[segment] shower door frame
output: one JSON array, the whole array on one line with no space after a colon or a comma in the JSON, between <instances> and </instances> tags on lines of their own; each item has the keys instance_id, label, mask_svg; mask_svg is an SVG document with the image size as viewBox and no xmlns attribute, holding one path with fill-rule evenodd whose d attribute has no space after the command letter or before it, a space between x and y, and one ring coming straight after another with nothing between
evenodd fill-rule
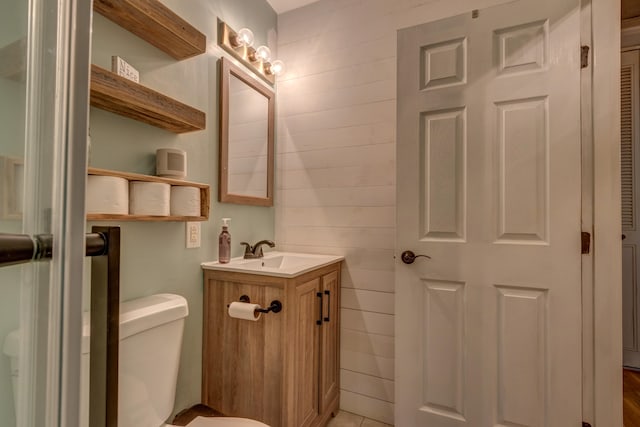
<instances>
[{"instance_id":1,"label":"shower door frame","mask_svg":"<svg viewBox=\"0 0 640 427\"><path fill-rule=\"evenodd\" d=\"M85 189L87 158L87 139L89 104L89 75L92 15L92 1L78 0L57 0L53 3L45 0L29 0L29 10L25 78L26 82L25 151L25 191L38 194L38 161L44 144L51 144L53 155L53 173L51 203L51 233L54 237L49 278L50 295L48 323L49 327L47 366L42 375L46 385L44 408L45 427L80 427L80 360L81 356L83 267L85 252ZM31 206L23 212L23 233L35 234L42 219L25 197L25 206ZM47 116L43 110L53 104L54 109L53 117ZM55 100L46 106L42 99ZM49 32L55 32L55 40L51 40ZM30 419L24 421L24 426L30 426ZM55 54L55 59L50 58L51 48Z\"/></svg>"}]
</instances>

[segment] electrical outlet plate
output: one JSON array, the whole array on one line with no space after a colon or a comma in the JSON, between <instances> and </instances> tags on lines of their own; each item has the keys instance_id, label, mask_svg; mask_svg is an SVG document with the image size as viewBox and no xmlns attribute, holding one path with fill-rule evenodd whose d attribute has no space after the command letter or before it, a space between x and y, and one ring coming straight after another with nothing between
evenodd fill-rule
<instances>
[{"instance_id":1,"label":"electrical outlet plate","mask_svg":"<svg viewBox=\"0 0 640 427\"><path fill-rule=\"evenodd\" d=\"M186 222L186 248L197 248L201 246L201 222Z\"/></svg>"}]
</instances>

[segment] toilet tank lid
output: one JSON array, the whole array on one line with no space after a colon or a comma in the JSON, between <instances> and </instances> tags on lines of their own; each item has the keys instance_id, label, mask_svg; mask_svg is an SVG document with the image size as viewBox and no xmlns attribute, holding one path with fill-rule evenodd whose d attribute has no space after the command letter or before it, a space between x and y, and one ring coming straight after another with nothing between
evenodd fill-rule
<instances>
[{"instance_id":1,"label":"toilet tank lid","mask_svg":"<svg viewBox=\"0 0 640 427\"><path fill-rule=\"evenodd\" d=\"M186 299L182 296L171 294L158 294L123 302L120 307L120 328L119 335L121 340L135 334L160 325L184 318L188 315L188 307ZM20 330L18 329L9 333L6 337L3 344L3 353L10 357L18 357L20 350ZM90 351L90 316L89 312L83 312L83 321L82 353L87 355Z\"/></svg>"},{"instance_id":2,"label":"toilet tank lid","mask_svg":"<svg viewBox=\"0 0 640 427\"><path fill-rule=\"evenodd\" d=\"M120 340L141 332L170 322L182 319L188 316L188 305L186 299L182 296L171 294L158 294L123 302L120 307Z\"/></svg>"},{"instance_id":3,"label":"toilet tank lid","mask_svg":"<svg viewBox=\"0 0 640 427\"><path fill-rule=\"evenodd\" d=\"M4 354L10 357L17 357L19 353L20 337L19 330L14 330L8 334L4 341L3 350Z\"/></svg>"},{"instance_id":4,"label":"toilet tank lid","mask_svg":"<svg viewBox=\"0 0 640 427\"><path fill-rule=\"evenodd\" d=\"M9 357L19 357L20 351L20 342L21 336L20 329L17 329L10 332L5 338L3 345L3 353ZM90 319L88 312L83 312L83 335L81 343L81 350L82 354L88 354L90 350L90 327L89 323Z\"/></svg>"}]
</instances>

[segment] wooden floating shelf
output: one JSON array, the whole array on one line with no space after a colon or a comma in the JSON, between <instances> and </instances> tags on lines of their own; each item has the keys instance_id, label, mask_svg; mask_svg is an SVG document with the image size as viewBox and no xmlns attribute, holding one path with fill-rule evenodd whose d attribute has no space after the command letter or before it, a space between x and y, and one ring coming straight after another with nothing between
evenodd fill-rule
<instances>
[{"instance_id":1,"label":"wooden floating shelf","mask_svg":"<svg viewBox=\"0 0 640 427\"><path fill-rule=\"evenodd\" d=\"M209 185L200 183L185 181L177 179L166 178L140 174L130 173L89 167L88 170L89 175L111 176L124 178L130 181L141 181L166 183L175 186L183 186L196 187L200 189L201 216L161 216L139 215L92 214L87 214L87 220L94 221L104 221L108 220L127 221L150 221L163 222L196 221L206 221L209 217L210 193L210 189Z\"/></svg>"},{"instance_id":2,"label":"wooden floating shelf","mask_svg":"<svg viewBox=\"0 0 640 427\"><path fill-rule=\"evenodd\" d=\"M161 216L139 215L127 215L105 214L87 214L87 221L135 221L158 222L170 222L203 221L207 220L207 218L200 216L196 217L184 216Z\"/></svg>"},{"instance_id":3,"label":"wooden floating shelf","mask_svg":"<svg viewBox=\"0 0 640 427\"><path fill-rule=\"evenodd\" d=\"M157 0L94 0L93 5L94 10L102 15L178 60L184 59L204 53L206 49L206 36Z\"/></svg>"},{"instance_id":4,"label":"wooden floating shelf","mask_svg":"<svg viewBox=\"0 0 640 427\"><path fill-rule=\"evenodd\" d=\"M95 65L91 66L91 79L90 102L92 106L149 124L174 133L182 133L206 129L206 117L205 113L158 92L141 85Z\"/></svg>"},{"instance_id":5,"label":"wooden floating shelf","mask_svg":"<svg viewBox=\"0 0 640 427\"><path fill-rule=\"evenodd\" d=\"M0 77L3 77L18 81L24 81L26 57L26 39L22 38L5 46L0 49Z\"/></svg>"}]
</instances>

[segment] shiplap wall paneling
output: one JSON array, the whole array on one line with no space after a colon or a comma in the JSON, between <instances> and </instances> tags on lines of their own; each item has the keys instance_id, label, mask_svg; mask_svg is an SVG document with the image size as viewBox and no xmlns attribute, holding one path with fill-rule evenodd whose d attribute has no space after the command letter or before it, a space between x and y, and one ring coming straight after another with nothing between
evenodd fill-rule
<instances>
[{"instance_id":1,"label":"shiplap wall paneling","mask_svg":"<svg viewBox=\"0 0 640 427\"><path fill-rule=\"evenodd\" d=\"M279 15L277 57L286 62L287 70L277 81L277 110L276 242L280 250L336 254L347 257L342 271L341 380L341 409L393 425L394 331L394 276L396 173L396 31L400 29L498 3L505 0L465 0L458 2L442 2L430 0L321 0L308 6Z\"/></svg>"}]
</instances>

